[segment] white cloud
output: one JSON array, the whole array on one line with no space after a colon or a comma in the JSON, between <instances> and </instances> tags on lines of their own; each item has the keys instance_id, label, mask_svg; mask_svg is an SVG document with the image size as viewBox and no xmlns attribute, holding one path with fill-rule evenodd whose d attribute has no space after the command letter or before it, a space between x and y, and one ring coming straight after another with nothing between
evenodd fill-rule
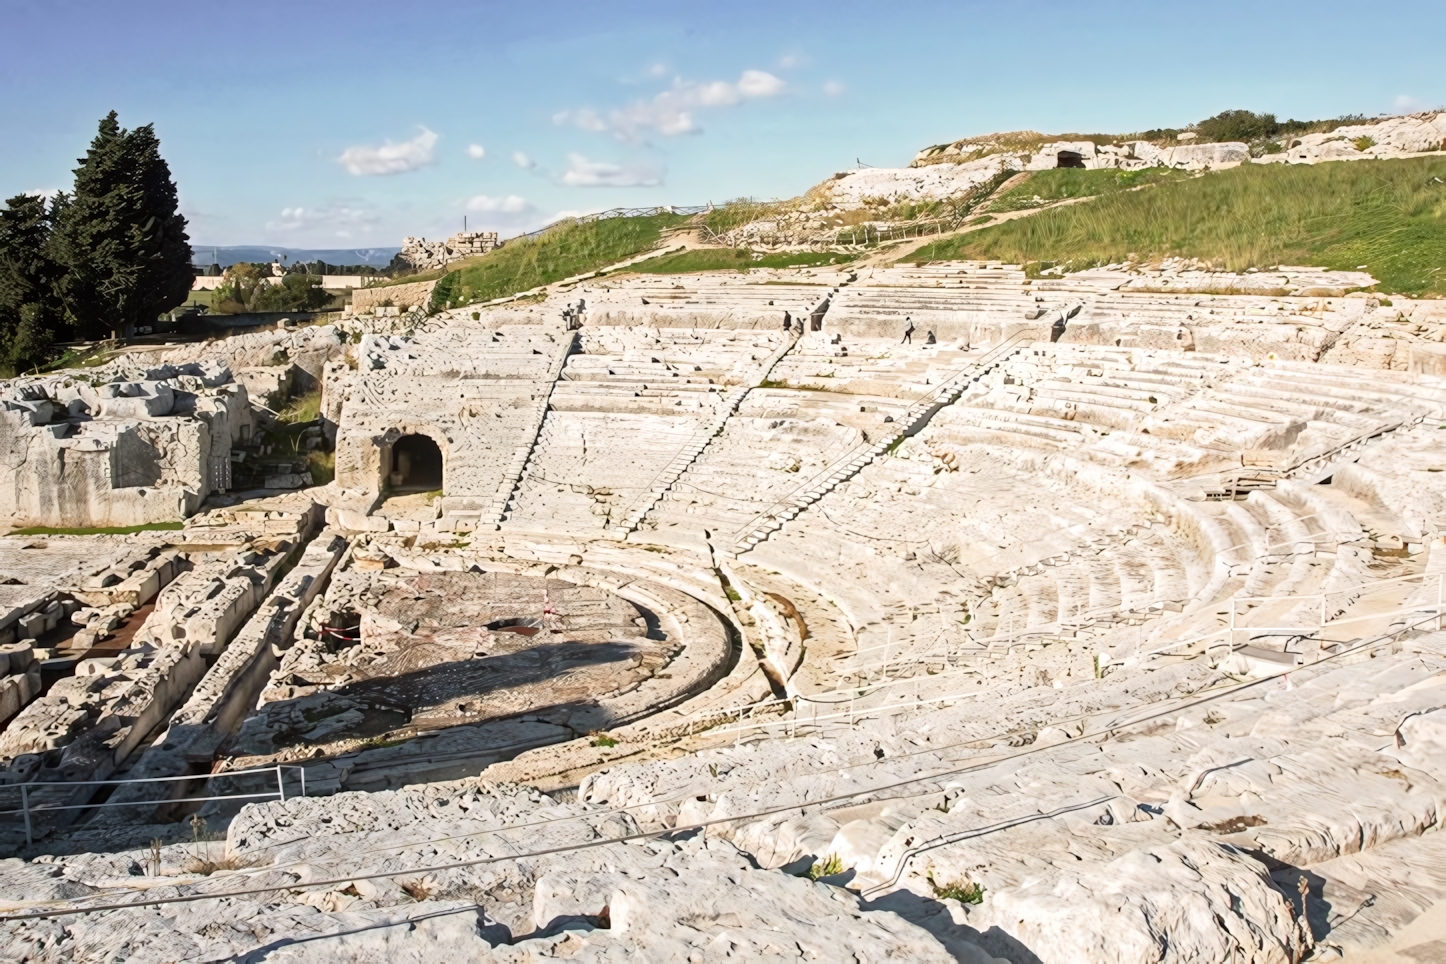
<instances>
[{"instance_id":1,"label":"white cloud","mask_svg":"<svg viewBox=\"0 0 1446 964\"><path fill-rule=\"evenodd\" d=\"M466 209L471 212L515 214L531 210L532 206L526 199L516 195L508 195L504 197L496 197L485 195L478 195L471 198L466 205Z\"/></svg>"},{"instance_id":2,"label":"white cloud","mask_svg":"<svg viewBox=\"0 0 1446 964\"><path fill-rule=\"evenodd\" d=\"M571 124L581 129L595 132L609 131L625 142L636 143L649 131L665 136L677 136L702 131L694 113L700 109L734 106L747 100L773 97L783 92L787 86L782 79L764 70L744 70L737 81L694 82L675 79L673 86L649 99L639 100L608 113L606 118L591 108L563 111L553 116L558 124Z\"/></svg>"},{"instance_id":3,"label":"white cloud","mask_svg":"<svg viewBox=\"0 0 1446 964\"><path fill-rule=\"evenodd\" d=\"M1424 102L1414 96L1402 94L1396 97L1394 101L1394 108L1401 113L1410 113L1419 111L1425 108Z\"/></svg>"},{"instance_id":4,"label":"white cloud","mask_svg":"<svg viewBox=\"0 0 1446 964\"><path fill-rule=\"evenodd\" d=\"M521 151L514 151L512 154L512 160L517 166L523 169L531 169L536 166L536 161L534 160L525 153Z\"/></svg>"},{"instance_id":5,"label":"white cloud","mask_svg":"<svg viewBox=\"0 0 1446 964\"><path fill-rule=\"evenodd\" d=\"M846 92L847 88L842 82L834 80L828 80L823 86L823 92L830 97L834 97L839 96Z\"/></svg>"},{"instance_id":6,"label":"white cloud","mask_svg":"<svg viewBox=\"0 0 1446 964\"><path fill-rule=\"evenodd\" d=\"M395 143L388 141L381 146L359 145L347 148L337 160L353 175L360 176L389 175L414 171L435 162L435 148L439 135L422 126L419 134L411 140Z\"/></svg>"},{"instance_id":7,"label":"white cloud","mask_svg":"<svg viewBox=\"0 0 1446 964\"><path fill-rule=\"evenodd\" d=\"M642 164L619 164L591 160L580 154L572 153L568 155L569 164L561 179L563 184L571 186L610 186L614 187L637 186L655 186L661 184L663 175L661 170Z\"/></svg>"},{"instance_id":8,"label":"white cloud","mask_svg":"<svg viewBox=\"0 0 1446 964\"><path fill-rule=\"evenodd\" d=\"M23 192L27 195L38 197L48 202L54 200L57 195L61 193L61 188L39 188Z\"/></svg>"},{"instance_id":9,"label":"white cloud","mask_svg":"<svg viewBox=\"0 0 1446 964\"><path fill-rule=\"evenodd\" d=\"M757 98L774 96L782 92L786 85L784 81L776 76L765 71L755 70L745 70L742 75L737 85L740 94L747 98Z\"/></svg>"},{"instance_id":10,"label":"white cloud","mask_svg":"<svg viewBox=\"0 0 1446 964\"><path fill-rule=\"evenodd\" d=\"M266 230L284 233L329 233L340 238L351 238L354 231L370 228L379 222L378 216L369 209L340 202L334 202L311 207L299 206L282 208L279 219L266 222Z\"/></svg>"},{"instance_id":11,"label":"white cloud","mask_svg":"<svg viewBox=\"0 0 1446 964\"><path fill-rule=\"evenodd\" d=\"M778 62L779 67L786 70L794 68L798 66L802 63L802 59L799 55L793 54L788 54L781 57Z\"/></svg>"},{"instance_id":12,"label":"white cloud","mask_svg":"<svg viewBox=\"0 0 1446 964\"><path fill-rule=\"evenodd\" d=\"M486 155L486 150L482 145L474 143L467 146L467 155L474 160L482 160Z\"/></svg>"}]
</instances>

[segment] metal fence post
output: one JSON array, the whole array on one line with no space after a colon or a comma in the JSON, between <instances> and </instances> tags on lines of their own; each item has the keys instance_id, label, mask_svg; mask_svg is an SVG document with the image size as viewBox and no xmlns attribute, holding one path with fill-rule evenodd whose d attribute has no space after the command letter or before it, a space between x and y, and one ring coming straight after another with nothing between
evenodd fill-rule
<instances>
[{"instance_id":1,"label":"metal fence post","mask_svg":"<svg viewBox=\"0 0 1446 964\"><path fill-rule=\"evenodd\" d=\"M22 783L21 790L27 845L33 845L33 835L30 812L28 802L28 786Z\"/></svg>"},{"instance_id":2,"label":"metal fence post","mask_svg":"<svg viewBox=\"0 0 1446 964\"><path fill-rule=\"evenodd\" d=\"M298 767L300 775L300 788L301 796L305 797L307 795L306 791L305 776L305 766Z\"/></svg>"},{"instance_id":3,"label":"metal fence post","mask_svg":"<svg viewBox=\"0 0 1446 964\"><path fill-rule=\"evenodd\" d=\"M276 774L278 785L278 792L279 800L283 802L286 800L282 772L282 767L277 765L276 770Z\"/></svg>"}]
</instances>

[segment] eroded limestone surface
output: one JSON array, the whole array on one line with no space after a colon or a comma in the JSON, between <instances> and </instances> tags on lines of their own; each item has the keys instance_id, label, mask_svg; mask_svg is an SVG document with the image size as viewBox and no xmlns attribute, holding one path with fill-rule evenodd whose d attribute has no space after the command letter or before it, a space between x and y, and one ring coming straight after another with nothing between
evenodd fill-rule
<instances>
[{"instance_id":1,"label":"eroded limestone surface","mask_svg":"<svg viewBox=\"0 0 1446 964\"><path fill-rule=\"evenodd\" d=\"M394 569L378 572L349 570L333 580L320 609L314 639L304 639L288 651L260 699L261 709L242 726L230 754L235 769L312 756L319 750L329 755L455 726L479 724L524 714L583 733L606 728L613 720L606 708L609 696L634 688L666 666L682 642L650 637L647 619L630 603L608 592L559 580L492 572L421 573Z\"/></svg>"},{"instance_id":2,"label":"eroded limestone surface","mask_svg":"<svg viewBox=\"0 0 1446 964\"><path fill-rule=\"evenodd\" d=\"M6 662L0 747L14 745L0 790L10 809L28 786L34 845L14 815L0 820L6 846L32 860L0 867L0 896L67 913L53 922L5 922L0 934L35 960L133 958L594 960L751 958L1063 961L1323 960L1389 941L1445 894L1442 611L1446 569L1445 389L1439 304L1373 296L1363 273L1288 268L1234 275L1171 262L1038 277L992 262L663 278L608 273L502 307L348 322L350 335L269 333L206 345L204 356L271 400L318 369L324 425L338 440L338 483L279 498L227 492L173 533L0 538L0 657ZM66 902L205 893L198 903L86 913ZM96 792L85 779L178 778Z\"/></svg>"}]
</instances>

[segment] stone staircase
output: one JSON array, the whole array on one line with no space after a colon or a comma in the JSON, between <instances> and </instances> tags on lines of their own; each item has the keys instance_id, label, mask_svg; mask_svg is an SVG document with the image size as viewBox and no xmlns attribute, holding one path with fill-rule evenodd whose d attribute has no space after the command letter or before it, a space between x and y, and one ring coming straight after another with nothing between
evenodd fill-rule
<instances>
[{"instance_id":1,"label":"stone staircase","mask_svg":"<svg viewBox=\"0 0 1446 964\"><path fill-rule=\"evenodd\" d=\"M1021 332L1005 341L978 360L913 403L892 430L873 442L861 443L758 516L734 535L733 556L745 552L767 539L770 535L879 456L922 429L939 409L957 400L971 384L1035 340L1034 332Z\"/></svg>"},{"instance_id":2,"label":"stone staircase","mask_svg":"<svg viewBox=\"0 0 1446 964\"><path fill-rule=\"evenodd\" d=\"M1413 417L1384 425L1332 448L1312 454L1285 468L1268 468L1246 469L1223 480L1219 486L1204 491L1203 499L1207 501L1236 501L1247 497L1251 491L1259 489L1273 489L1278 481L1291 479L1313 484L1330 476L1338 465L1354 461L1360 451L1369 445L1398 431L1419 425L1429 417L1431 413L1422 413Z\"/></svg>"},{"instance_id":3,"label":"stone staircase","mask_svg":"<svg viewBox=\"0 0 1446 964\"><path fill-rule=\"evenodd\" d=\"M616 539L623 539L636 528L663 496L703 452L712 439L720 434L727 419L731 417L751 389L751 385L732 389L727 393L715 416L701 432L663 468L645 493L629 507L621 523L608 530ZM779 361L790 352L801 336L800 326L796 326L778 349L764 362L758 377L760 382L765 381Z\"/></svg>"},{"instance_id":4,"label":"stone staircase","mask_svg":"<svg viewBox=\"0 0 1446 964\"><path fill-rule=\"evenodd\" d=\"M549 386L548 395L540 399L533 414L533 426L526 443L514 452L506 473L491 500L450 498L445 511L454 528L479 528L496 529L509 507L535 449L549 406L551 391L557 385L562 369L577 347L577 331L566 332L565 342L558 350L549 368L546 380Z\"/></svg>"}]
</instances>

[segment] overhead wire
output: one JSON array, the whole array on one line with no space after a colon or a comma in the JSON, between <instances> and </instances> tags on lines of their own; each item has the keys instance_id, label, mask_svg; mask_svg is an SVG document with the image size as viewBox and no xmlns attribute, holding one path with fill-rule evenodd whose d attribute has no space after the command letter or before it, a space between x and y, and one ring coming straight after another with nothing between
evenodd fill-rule
<instances>
[{"instance_id":1,"label":"overhead wire","mask_svg":"<svg viewBox=\"0 0 1446 964\"><path fill-rule=\"evenodd\" d=\"M1183 706L1159 710L1059 743L1027 746L1000 757L947 770L937 771L833 796L671 827L508 855L489 855L472 859L314 881L128 901L25 913L0 915L0 922L33 920L147 906L156 906L249 896L283 890L306 889L403 876L432 874L501 862L579 852L595 848L692 832L723 824L735 824L840 802L945 777L957 776L1094 739L1111 739L1121 730L1157 720L1163 716L1216 701L1227 696L1274 682L1291 673L1332 662L1360 651L1372 649L1424 623L1438 620L1441 614L1434 614L1297 667L1243 682L1203 697L1189 699Z\"/></svg>"}]
</instances>

